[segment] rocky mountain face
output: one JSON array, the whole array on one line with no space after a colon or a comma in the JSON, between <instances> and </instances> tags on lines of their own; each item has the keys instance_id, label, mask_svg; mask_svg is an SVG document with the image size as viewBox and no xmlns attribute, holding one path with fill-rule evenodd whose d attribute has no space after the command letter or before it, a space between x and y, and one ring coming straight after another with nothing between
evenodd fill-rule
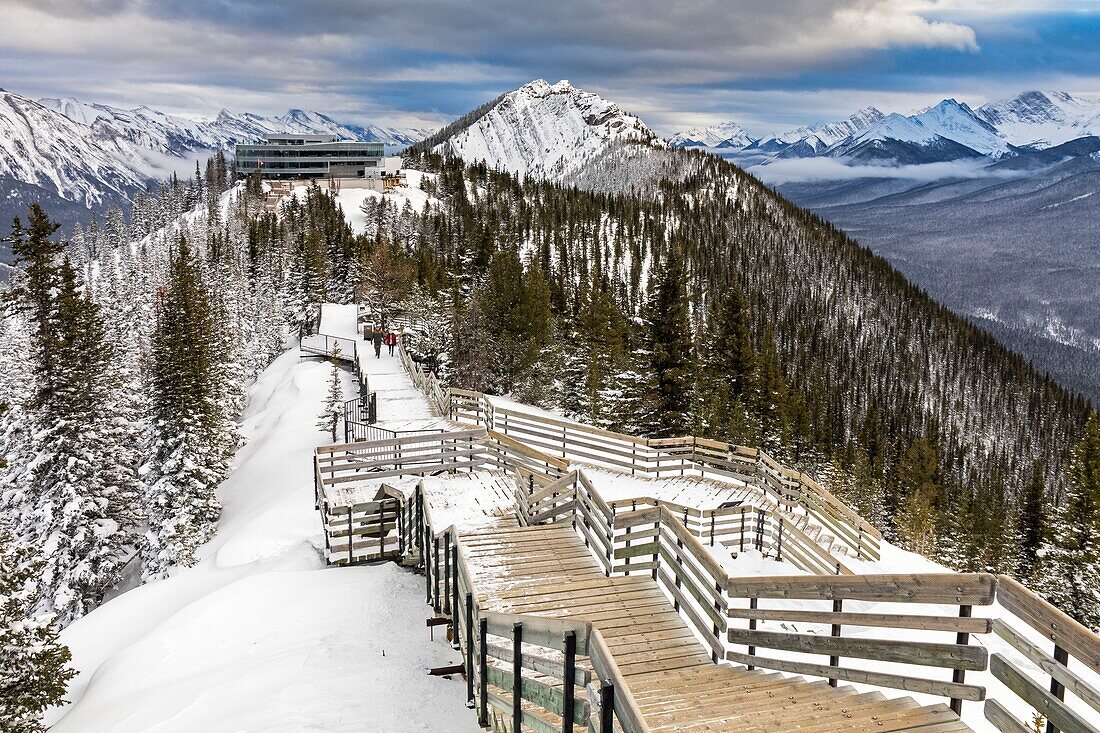
<instances>
[{"instance_id":1,"label":"rocky mountain face","mask_svg":"<svg viewBox=\"0 0 1100 733\"><path fill-rule=\"evenodd\" d=\"M466 123L448 130L445 139L435 144L435 152L456 156L470 162L482 161L490 167L509 172L521 177L536 177L560 181L581 170L589 162L616 144L638 142L659 146L665 145L641 120L596 94L579 89L564 80L555 84L539 79L501 97Z\"/></svg>"},{"instance_id":2,"label":"rocky mountain face","mask_svg":"<svg viewBox=\"0 0 1100 733\"><path fill-rule=\"evenodd\" d=\"M977 110L977 114L996 129L1009 142L1014 145L1041 149L1059 145L1074 139L1090 136L1100 136L1100 100L1085 100L1063 92L1028 91L1009 99L984 105Z\"/></svg>"}]
</instances>

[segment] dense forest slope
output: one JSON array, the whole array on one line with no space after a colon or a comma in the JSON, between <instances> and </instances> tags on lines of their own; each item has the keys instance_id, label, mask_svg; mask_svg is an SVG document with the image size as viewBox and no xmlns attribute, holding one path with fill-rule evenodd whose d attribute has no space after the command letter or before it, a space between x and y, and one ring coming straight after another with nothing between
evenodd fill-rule
<instances>
[{"instance_id":1,"label":"dense forest slope","mask_svg":"<svg viewBox=\"0 0 1100 733\"><path fill-rule=\"evenodd\" d=\"M894 537L963 568L1031 566L1035 549L1031 525L1044 521L1019 505L1039 491L1049 507L1066 493L1069 450L1081 437L1089 408L1085 399L1062 388L984 331L942 306L887 263L817 216L796 206L728 162L700 153L612 141L597 153L588 152L566 187L492 170L495 160L471 166L429 152L450 150L438 140L411 150L408 162L440 172L432 192L444 203L427 211L370 210L368 235L398 244L419 260L421 282L453 285L446 300L458 309L455 341L442 345L457 381L480 381L483 388L521 392L602 424L644 432L691 431L744 443L760 444L824 476ZM729 344L738 344L745 358L730 364ZM544 312L552 326L543 333L535 325ZM497 313L502 297L516 313Z\"/></svg>"}]
</instances>

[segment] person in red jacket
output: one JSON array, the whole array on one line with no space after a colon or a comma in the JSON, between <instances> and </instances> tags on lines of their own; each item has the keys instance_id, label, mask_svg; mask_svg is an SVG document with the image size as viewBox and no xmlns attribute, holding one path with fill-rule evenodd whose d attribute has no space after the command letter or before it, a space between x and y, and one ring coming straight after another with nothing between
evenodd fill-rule
<instances>
[{"instance_id":1,"label":"person in red jacket","mask_svg":"<svg viewBox=\"0 0 1100 733\"><path fill-rule=\"evenodd\" d=\"M396 334L392 331L388 331L385 335L385 343L388 347L390 356L394 356L394 349L397 344L398 339Z\"/></svg>"}]
</instances>

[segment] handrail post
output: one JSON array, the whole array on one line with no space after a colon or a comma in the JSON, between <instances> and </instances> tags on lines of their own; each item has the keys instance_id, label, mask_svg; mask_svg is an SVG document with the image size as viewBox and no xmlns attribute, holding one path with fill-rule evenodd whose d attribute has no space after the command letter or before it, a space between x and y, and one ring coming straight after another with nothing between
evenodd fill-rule
<instances>
[{"instance_id":1,"label":"handrail post","mask_svg":"<svg viewBox=\"0 0 1100 733\"><path fill-rule=\"evenodd\" d=\"M750 610L757 610L758 606L758 597L750 597L749 602L749 606ZM755 631L757 627L757 620L753 618L749 620L749 631ZM751 657L755 656L756 647L750 644L747 649L747 653ZM755 670L755 665L751 664L746 666L749 671Z\"/></svg>"},{"instance_id":2,"label":"handrail post","mask_svg":"<svg viewBox=\"0 0 1100 733\"><path fill-rule=\"evenodd\" d=\"M451 568L450 559L451 555L450 548L450 533L445 533L443 537L444 543L443 557L444 571L444 581L442 607L444 614L451 615L450 599L451 591Z\"/></svg>"},{"instance_id":3,"label":"handrail post","mask_svg":"<svg viewBox=\"0 0 1100 733\"><path fill-rule=\"evenodd\" d=\"M432 589L434 576L432 572L431 559L431 544L427 540L427 534L426 530L422 528L420 537L421 549L421 560L425 571L426 587L426 601L429 605L433 603L433 598Z\"/></svg>"},{"instance_id":4,"label":"handrail post","mask_svg":"<svg viewBox=\"0 0 1100 733\"><path fill-rule=\"evenodd\" d=\"M522 729L522 640L523 626L521 622L515 622L513 628L513 733L520 733Z\"/></svg>"},{"instance_id":5,"label":"handrail post","mask_svg":"<svg viewBox=\"0 0 1100 733\"><path fill-rule=\"evenodd\" d=\"M603 680L600 690L600 733L612 733L614 724L614 705L615 691L614 684L609 680Z\"/></svg>"},{"instance_id":6,"label":"handrail post","mask_svg":"<svg viewBox=\"0 0 1100 733\"><path fill-rule=\"evenodd\" d=\"M959 618L970 618L972 614L972 605L962 604L959 608ZM950 703L950 707L955 713L961 717L961 712L962 700L958 698L951 698ZM954 683L963 684L965 677L965 670L961 669L954 670L952 679ZM967 645L969 641L969 633L963 632L957 632L956 644L961 645Z\"/></svg>"},{"instance_id":7,"label":"handrail post","mask_svg":"<svg viewBox=\"0 0 1100 733\"><path fill-rule=\"evenodd\" d=\"M575 714L574 706L575 700L575 691L574 687L575 679L576 637L576 631L570 630L564 634L564 655L562 729L563 733L573 733Z\"/></svg>"},{"instance_id":8,"label":"handrail post","mask_svg":"<svg viewBox=\"0 0 1100 733\"><path fill-rule=\"evenodd\" d=\"M487 619L483 617L479 619L479 635L480 639L479 652L479 699L478 724L483 728L488 726L487 681Z\"/></svg>"},{"instance_id":9,"label":"handrail post","mask_svg":"<svg viewBox=\"0 0 1100 733\"><path fill-rule=\"evenodd\" d=\"M433 607L437 615L440 611L439 592L439 537L432 538L434 568L432 590Z\"/></svg>"},{"instance_id":10,"label":"handrail post","mask_svg":"<svg viewBox=\"0 0 1100 733\"><path fill-rule=\"evenodd\" d=\"M473 659L473 594L468 592L465 599L466 631L466 656L467 699L468 707L472 708L475 702L473 680L474 680Z\"/></svg>"},{"instance_id":11,"label":"handrail post","mask_svg":"<svg viewBox=\"0 0 1100 733\"><path fill-rule=\"evenodd\" d=\"M843 599L835 599L833 602L833 613L838 614L842 612L843 608ZM831 629L831 636L839 638L841 635L841 623L833 623ZM830 656L829 665L835 667L839 667L839 656ZM838 680L830 677L829 682L830 687L837 687Z\"/></svg>"},{"instance_id":12,"label":"handrail post","mask_svg":"<svg viewBox=\"0 0 1100 733\"><path fill-rule=\"evenodd\" d=\"M452 617L451 622L453 634L454 647L459 649L460 645L459 636L461 632L458 624L459 618L458 566L458 550L457 543L451 543L451 558L452 562L451 579L451 615Z\"/></svg>"},{"instance_id":13,"label":"handrail post","mask_svg":"<svg viewBox=\"0 0 1100 733\"><path fill-rule=\"evenodd\" d=\"M1068 666L1069 656L1068 651L1055 642L1054 651L1054 659L1056 663L1064 666ZM1059 700L1064 701L1064 696L1065 690L1064 685L1056 679L1052 677L1050 687L1050 692ZM1059 733L1060 729L1048 720L1046 728L1046 733Z\"/></svg>"}]
</instances>

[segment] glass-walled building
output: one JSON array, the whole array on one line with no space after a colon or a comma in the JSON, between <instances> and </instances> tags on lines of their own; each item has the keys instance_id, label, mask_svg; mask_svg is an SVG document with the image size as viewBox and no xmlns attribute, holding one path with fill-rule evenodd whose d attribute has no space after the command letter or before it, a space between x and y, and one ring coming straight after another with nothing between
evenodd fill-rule
<instances>
[{"instance_id":1,"label":"glass-walled building","mask_svg":"<svg viewBox=\"0 0 1100 733\"><path fill-rule=\"evenodd\" d=\"M364 142L343 140L331 135L280 135L268 135L262 143L236 145L235 164L237 173L244 177L260 169L264 178L322 178L331 176L345 178L381 178L385 170L384 144L380 142Z\"/></svg>"}]
</instances>

